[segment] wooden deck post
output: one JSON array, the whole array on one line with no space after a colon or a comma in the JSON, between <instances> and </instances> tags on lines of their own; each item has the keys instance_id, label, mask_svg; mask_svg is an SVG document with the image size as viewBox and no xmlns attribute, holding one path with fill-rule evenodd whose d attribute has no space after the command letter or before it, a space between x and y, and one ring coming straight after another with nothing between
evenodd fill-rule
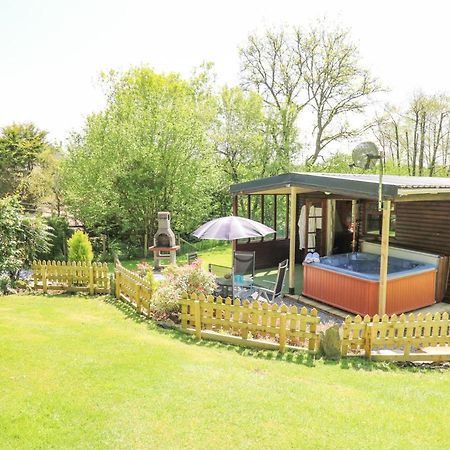
<instances>
[{"instance_id":1,"label":"wooden deck post","mask_svg":"<svg viewBox=\"0 0 450 450\"><path fill-rule=\"evenodd\" d=\"M296 231L297 223L296 225L297 198L297 194L295 188L291 186L290 191L290 197L291 201L290 210L290 227L289 232L290 236L289 259L289 294L294 294L295 290L295 265L296 243Z\"/></svg>"},{"instance_id":2,"label":"wooden deck post","mask_svg":"<svg viewBox=\"0 0 450 450\"><path fill-rule=\"evenodd\" d=\"M391 201L386 199L383 203L382 230L381 241L380 273L379 280L379 295L378 314L381 315L385 314L386 308L387 279L388 262L389 244L390 215L391 207Z\"/></svg>"},{"instance_id":3,"label":"wooden deck post","mask_svg":"<svg viewBox=\"0 0 450 450\"><path fill-rule=\"evenodd\" d=\"M352 200L352 253L356 252L357 246L356 238L357 216L357 204L356 200Z\"/></svg>"},{"instance_id":4,"label":"wooden deck post","mask_svg":"<svg viewBox=\"0 0 450 450\"><path fill-rule=\"evenodd\" d=\"M233 195L232 202L232 215L234 216L238 216L238 195ZM233 240L232 243L232 250L233 252L236 251L237 241L238 240Z\"/></svg>"},{"instance_id":5,"label":"wooden deck post","mask_svg":"<svg viewBox=\"0 0 450 450\"><path fill-rule=\"evenodd\" d=\"M118 272L117 267L116 265L115 276L115 297L118 299L120 299L121 289L121 275L119 271Z\"/></svg>"}]
</instances>

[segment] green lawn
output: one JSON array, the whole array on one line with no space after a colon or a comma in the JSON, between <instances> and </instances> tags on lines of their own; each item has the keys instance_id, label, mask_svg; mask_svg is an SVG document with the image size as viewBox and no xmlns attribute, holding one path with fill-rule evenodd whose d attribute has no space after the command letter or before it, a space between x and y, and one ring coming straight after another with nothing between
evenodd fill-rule
<instances>
[{"instance_id":1,"label":"green lawn","mask_svg":"<svg viewBox=\"0 0 450 450\"><path fill-rule=\"evenodd\" d=\"M206 269L209 263L227 266L231 266L232 254L231 245L222 245L208 249L196 251L202 260L204 266ZM126 268L132 270L136 269L137 264L146 260L143 258L137 258L139 259L125 260L120 260L122 265ZM185 264L187 261L187 253L182 255L177 255L177 264ZM113 272L113 263L108 263L109 270ZM153 265L153 258L149 257L146 261Z\"/></svg>"},{"instance_id":2,"label":"green lawn","mask_svg":"<svg viewBox=\"0 0 450 450\"><path fill-rule=\"evenodd\" d=\"M0 297L0 449L28 448L39 449L220 448L296 448L309 449L448 448L448 419L450 411L450 372L405 370L383 365L374 366L359 360L337 364L311 360L300 354L289 354L281 358L274 352L251 352L229 346L197 341L173 331L163 330L140 320L123 304L118 305L104 298L21 296Z\"/></svg>"}]
</instances>

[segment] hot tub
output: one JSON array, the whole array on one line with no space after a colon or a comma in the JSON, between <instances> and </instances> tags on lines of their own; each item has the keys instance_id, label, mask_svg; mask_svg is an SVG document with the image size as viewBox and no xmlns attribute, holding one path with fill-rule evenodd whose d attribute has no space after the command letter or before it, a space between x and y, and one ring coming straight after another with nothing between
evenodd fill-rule
<instances>
[{"instance_id":1,"label":"hot tub","mask_svg":"<svg viewBox=\"0 0 450 450\"><path fill-rule=\"evenodd\" d=\"M378 303L380 256L368 253L348 253L319 258L320 262L307 264L303 263L304 273L303 295L356 314L373 316L378 313ZM432 265L393 257L389 257L388 264L386 311L388 315L406 312L435 303L435 278L436 268Z\"/></svg>"}]
</instances>

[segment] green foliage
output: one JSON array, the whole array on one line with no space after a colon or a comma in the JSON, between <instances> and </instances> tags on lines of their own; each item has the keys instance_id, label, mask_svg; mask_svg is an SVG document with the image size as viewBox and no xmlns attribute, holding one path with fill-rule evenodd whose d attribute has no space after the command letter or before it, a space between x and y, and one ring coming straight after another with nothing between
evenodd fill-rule
<instances>
[{"instance_id":1,"label":"green foliage","mask_svg":"<svg viewBox=\"0 0 450 450\"><path fill-rule=\"evenodd\" d=\"M138 237L142 244L144 235L151 236L156 228L156 214L159 209L172 211L172 225L177 232L190 232L200 222L208 217L212 193L217 183L216 168L213 149L208 138L208 131L215 114L214 103L209 93L199 88L200 84L183 80L175 74L163 75L157 74L147 67L132 69L121 75L112 73L102 78L109 91L107 106L103 112L89 116L84 133L72 141L67 159L62 166L62 176L66 203L89 229L110 235L115 233L131 241Z\"/></svg>"},{"instance_id":2,"label":"green foliage","mask_svg":"<svg viewBox=\"0 0 450 450\"><path fill-rule=\"evenodd\" d=\"M167 314L177 312L179 308L179 300L183 293L193 294L194 293L198 294L202 293L206 295L211 294L216 286L215 276L202 267L202 262L198 260L192 264L181 266L169 266L165 269L164 278L159 285L152 297L151 304L151 308L158 313Z\"/></svg>"},{"instance_id":3,"label":"green foliage","mask_svg":"<svg viewBox=\"0 0 450 450\"><path fill-rule=\"evenodd\" d=\"M220 188L216 195L217 215L228 215L231 209L231 201L229 193L229 184L246 181L275 173L278 165L277 155L267 139L267 130L269 119L263 111L263 98L254 92L245 93L238 87L229 88L224 86L218 98L218 115L213 127L212 138L219 160L219 166L223 174Z\"/></svg>"},{"instance_id":4,"label":"green foliage","mask_svg":"<svg viewBox=\"0 0 450 450\"><path fill-rule=\"evenodd\" d=\"M137 266L137 270L140 276L144 278L150 285L153 291L156 290L158 286L158 282L156 280L154 276L153 268L149 263L145 261L141 261Z\"/></svg>"},{"instance_id":5,"label":"green foliage","mask_svg":"<svg viewBox=\"0 0 450 450\"><path fill-rule=\"evenodd\" d=\"M7 294L12 287L12 281L10 277L6 274L1 274L0 272L0 295L2 295Z\"/></svg>"},{"instance_id":6,"label":"green foliage","mask_svg":"<svg viewBox=\"0 0 450 450\"><path fill-rule=\"evenodd\" d=\"M37 129L32 123L20 124L14 124L1 128L0 139L0 171L2 175L0 179L0 196L14 193L23 178L30 174L35 165L40 154L50 146L46 140L47 132Z\"/></svg>"},{"instance_id":7,"label":"green foliage","mask_svg":"<svg viewBox=\"0 0 450 450\"><path fill-rule=\"evenodd\" d=\"M51 243L51 247L50 251L38 255L38 259L49 260L66 260L67 251L66 247L68 238L71 234L71 231L69 227L69 224L66 218L62 216L53 215L45 219L47 223L52 230Z\"/></svg>"},{"instance_id":8,"label":"green foliage","mask_svg":"<svg viewBox=\"0 0 450 450\"><path fill-rule=\"evenodd\" d=\"M36 206L43 206L49 208L59 216L61 213L63 204L60 177L60 164L62 155L60 149L54 146L49 145L37 156L35 165L29 174L23 178L18 189L23 197L27 198L30 203Z\"/></svg>"},{"instance_id":9,"label":"green foliage","mask_svg":"<svg viewBox=\"0 0 450 450\"><path fill-rule=\"evenodd\" d=\"M8 273L10 277L16 278L20 269L29 265L38 254L49 251L51 247L51 236L50 229L42 218L29 216L24 214L23 209L16 197L6 197L0 200L0 273L4 272Z\"/></svg>"},{"instance_id":10,"label":"green foliage","mask_svg":"<svg viewBox=\"0 0 450 450\"><path fill-rule=\"evenodd\" d=\"M77 261L92 262L94 256L91 243L87 234L80 230L77 230L71 237L67 242L68 252L68 261Z\"/></svg>"}]
</instances>

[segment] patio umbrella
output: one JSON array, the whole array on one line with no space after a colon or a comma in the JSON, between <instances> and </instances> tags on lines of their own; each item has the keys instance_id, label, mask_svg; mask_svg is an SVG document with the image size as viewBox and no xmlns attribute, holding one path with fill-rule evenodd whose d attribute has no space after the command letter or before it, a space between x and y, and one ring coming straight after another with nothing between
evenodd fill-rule
<instances>
[{"instance_id":1,"label":"patio umbrella","mask_svg":"<svg viewBox=\"0 0 450 450\"><path fill-rule=\"evenodd\" d=\"M259 222L238 216L228 216L212 220L204 224L192 233L196 237L200 239L228 240L232 240L255 237L262 237L268 234L275 233L275 230Z\"/></svg>"}]
</instances>

